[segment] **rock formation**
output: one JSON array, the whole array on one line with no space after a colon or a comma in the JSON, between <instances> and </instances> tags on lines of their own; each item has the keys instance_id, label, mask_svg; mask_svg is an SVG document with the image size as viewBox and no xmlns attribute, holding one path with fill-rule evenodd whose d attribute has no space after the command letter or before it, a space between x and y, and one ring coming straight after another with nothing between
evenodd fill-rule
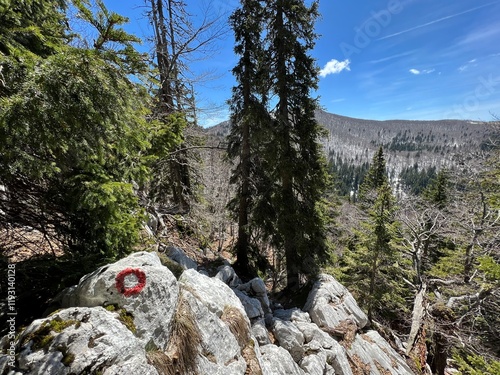
<instances>
[{"instance_id":1,"label":"rock formation","mask_svg":"<svg viewBox=\"0 0 500 375\"><path fill-rule=\"evenodd\" d=\"M140 252L101 268L81 279L78 285L67 289L56 298L62 307L45 318L33 321L20 335L17 344L16 368L9 368L6 355L0 355L0 374L106 374L155 374L287 375L362 374L385 375L409 375L413 374L404 357L374 330L366 330L368 319L347 289L330 276L322 274L313 287L303 309L272 309L263 280L257 278L243 284L228 264L221 266L214 278L197 271L194 263L183 254L181 249L173 248L166 252L184 269L178 281L167 267L163 266L156 253ZM2 341L3 348L8 342L5 337Z\"/></svg>"}]
</instances>

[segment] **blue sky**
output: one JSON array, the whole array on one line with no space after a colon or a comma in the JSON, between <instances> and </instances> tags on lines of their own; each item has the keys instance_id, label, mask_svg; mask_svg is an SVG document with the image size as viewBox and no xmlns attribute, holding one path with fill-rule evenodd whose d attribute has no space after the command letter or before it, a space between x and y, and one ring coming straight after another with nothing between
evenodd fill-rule
<instances>
[{"instance_id":1,"label":"blue sky","mask_svg":"<svg viewBox=\"0 0 500 375\"><path fill-rule=\"evenodd\" d=\"M489 121L493 114L500 115L500 1L474 0L342 0L322 0L319 7L321 16L316 25L316 30L320 37L312 54L321 70L319 88L315 94L320 97L320 104L326 111L346 116L371 119L404 119L427 120L450 118ZM233 34L229 29L227 35L217 43L217 51L207 59L192 65L194 73L213 72L214 79L196 86L201 113L200 124L210 126L229 118L225 102L230 96L234 80L230 71L238 59L233 53ZM145 39L151 31L144 13L144 2L137 0L104 0L109 8L130 18L131 22L127 29ZM214 11L229 14L239 3L235 0L212 0L211 5ZM192 15L200 15L208 0L188 0Z\"/></svg>"}]
</instances>

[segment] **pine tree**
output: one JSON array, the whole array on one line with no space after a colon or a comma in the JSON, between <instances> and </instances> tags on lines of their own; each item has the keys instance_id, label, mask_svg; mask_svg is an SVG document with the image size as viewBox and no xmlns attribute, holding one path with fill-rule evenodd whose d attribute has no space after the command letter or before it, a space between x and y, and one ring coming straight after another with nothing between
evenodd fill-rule
<instances>
[{"instance_id":1,"label":"pine tree","mask_svg":"<svg viewBox=\"0 0 500 375\"><path fill-rule=\"evenodd\" d=\"M266 2L266 18L267 24L266 44L267 52L266 61L269 67L269 82L271 91L276 97L277 104L272 110L274 121L271 138L266 144L267 150L264 154L268 158L267 173L272 184L272 198L271 203L274 214L262 220L265 227L272 228L266 221L270 219L274 221L270 237L274 245L279 249L283 249L286 258L287 288L292 289L300 286L300 274L313 274L317 270L319 259L326 254L324 227L324 220L320 208L322 195L326 187L326 169L318 139L322 130L316 121L314 112L317 107L317 101L311 97L311 90L317 88L318 72L314 60L309 54L315 43L314 22L318 15L318 2L313 2L308 8L302 0L278 0Z\"/></svg>"},{"instance_id":2,"label":"pine tree","mask_svg":"<svg viewBox=\"0 0 500 375\"><path fill-rule=\"evenodd\" d=\"M360 204L368 216L368 220L362 224L362 229L357 232L356 239L343 259L345 280L356 293L362 306L367 309L370 318L382 313L388 315L404 308L405 303L404 296L409 292L402 277L408 277L408 268L399 245L401 241L398 222L395 217L396 211L396 204L387 175L386 166L383 148L380 147L374 157L367 174L360 188Z\"/></svg>"}]
</instances>

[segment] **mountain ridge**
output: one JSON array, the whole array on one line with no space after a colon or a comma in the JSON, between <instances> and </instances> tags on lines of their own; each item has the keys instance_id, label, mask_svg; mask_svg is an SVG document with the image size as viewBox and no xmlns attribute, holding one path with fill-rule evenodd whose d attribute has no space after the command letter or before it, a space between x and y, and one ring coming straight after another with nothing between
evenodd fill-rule
<instances>
[{"instance_id":1,"label":"mountain ridge","mask_svg":"<svg viewBox=\"0 0 500 375\"><path fill-rule=\"evenodd\" d=\"M316 110L316 119L327 131L327 135L320 140L324 148L328 160L337 160L354 165L360 165L371 162L372 156L381 145L384 149L389 172L395 175L399 175L405 167L412 167L416 165L419 170L434 167L438 169L456 167L460 162L460 157L484 151L487 147L490 136L488 123L466 120L445 119L441 120L378 120L358 119L331 113L321 110ZM224 121L216 125L206 129L207 134L219 137L228 135L230 127L230 121Z\"/></svg>"}]
</instances>

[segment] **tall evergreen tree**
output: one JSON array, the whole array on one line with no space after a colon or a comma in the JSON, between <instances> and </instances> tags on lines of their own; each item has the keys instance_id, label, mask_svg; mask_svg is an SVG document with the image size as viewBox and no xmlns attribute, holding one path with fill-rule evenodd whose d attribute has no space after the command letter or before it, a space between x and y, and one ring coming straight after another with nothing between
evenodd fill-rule
<instances>
[{"instance_id":1,"label":"tall evergreen tree","mask_svg":"<svg viewBox=\"0 0 500 375\"><path fill-rule=\"evenodd\" d=\"M244 274L249 274L250 226L250 216L254 202L252 198L256 196L257 183L259 174L258 149L262 141L259 137L264 131L264 123L269 124L270 119L266 107L266 95L262 88L263 58L264 52L261 38L264 11L261 0L241 0L241 6L230 16L230 22L235 34L235 53L241 57L233 72L238 84L233 89L231 104L232 115L228 149L230 157L238 163L232 174L232 182L238 185L237 202L231 203L237 213L238 225L238 237L236 245L237 260L234 266Z\"/></svg>"},{"instance_id":2,"label":"tall evergreen tree","mask_svg":"<svg viewBox=\"0 0 500 375\"><path fill-rule=\"evenodd\" d=\"M360 187L360 195L359 197L362 202L364 201L373 204L374 200L374 194L376 194L376 191L384 185L389 183L384 152L382 145L374 155L373 159L367 174L364 179Z\"/></svg>"},{"instance_id":3,"label":"tall evergreen tree","mask_svg":"<svg viewBox=\"0 0 500 375\"><path fill-rule=\"evenodd\" d=\"M345 265L343 269L345 280L355 293L361 304L367 311L370 318L381 315L385 315L398 314L405 305L404 297L411 295L403 278L408 276L410 266L399 247L401 240L399 232L399 224L395 218L396 208L395 199L388 184L384 184L377 189L373 204L368 209L368 220L362 223L361 229L357 231L356 239L347 253L345 253L343 261Z\"/></svg>"},{"instance_id":4,"label":"tall evergreen tree","mask_svg":"<svg viewBox=\"0 0 500 375\"><path fill-rule=\"evenodd\" d=\"M409 292L402 276L407 277L409 267L403 266L406 261L403 256L399 244L401 240L399 230L399 224L395 217L396 211L396 204L387 175L386 166L383 149L381 146L375 154L366 176L360 188L360 202L362 207L368 215L368 220L362 224L361 230L357 231L356 238L343 260L345 266L343 270L345 276L345 280L356 293L362 306L367 309L370 318L381 314L396 313L405 306L404 296Z\"/></svg>"},{"instance_id":5,"label":"tall evergreen tree","mask_svg":"<svg viewBox=\"0 0 500 375\"><path fill-rule=\"evenodd\" d=\"M286 258L287 288L292 289L300 287L300 274L312 274L317 269L318 261L326 252L323 217L319 206L326 187L326 169L318 139L321 133L321 129L315 118L314 112L317 107L317 100L311 97L311 90L317 88L318 72L314 59L308 54L315 42L314 22L318 15L318 2L313 2L309 7L301 0L265 1L267 28L266 41L269 81L271 92L276 96L276 105L272 110L274 117L271 139L265 144L268 148L264 154L270 159L267 172L272 182L272 206L275 216L268 216L274 223L270 237L277 249L283 249Z\"/></svg>"}]
</instances>

